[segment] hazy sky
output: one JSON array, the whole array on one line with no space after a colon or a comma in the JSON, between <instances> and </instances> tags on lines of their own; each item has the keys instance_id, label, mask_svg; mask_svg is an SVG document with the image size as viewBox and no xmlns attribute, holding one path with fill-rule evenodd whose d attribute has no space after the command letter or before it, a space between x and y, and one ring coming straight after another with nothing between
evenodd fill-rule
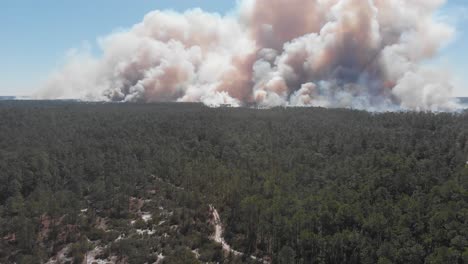
<instances>
[{"instance_id":1,"label":"hazy sky","mask_svg":"<svg viewBox=\"0 0 468 264\"><path fill-rule=\"evenodd\" d=\"M225 13L231 10L235 7L236 0L91 0L82 0L78 1L66 0L2 0L0 4L0 95L26 95L38 87L43 80L47 78L49 73L60 66L69 50L73 48L78 48L88 44L92 46L96 44L96 39L118 29L127 28L141 21L144 15L154 9L171 9L182 11L191 8L199 7L207 11ZM457 38L443 50L440 56L431 63L443 65L444 69L451 69L458 84L456 96L468 96L468 77L468 2L464 0L448 0L448 2L438 15L441 19L447 20L457 28Z\"/></svg>"}]
</instances>

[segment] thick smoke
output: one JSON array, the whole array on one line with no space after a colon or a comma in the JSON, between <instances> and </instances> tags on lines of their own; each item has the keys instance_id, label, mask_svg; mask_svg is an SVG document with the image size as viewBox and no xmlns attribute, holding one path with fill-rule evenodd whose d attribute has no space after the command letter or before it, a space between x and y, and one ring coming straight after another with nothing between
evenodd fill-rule
<instances>
[{"instance_id":1,"label":"thick smoke","mask_svg":"<svg viewBox=\"0 0 468 264\"><path fill-rule=\"evenodd\" d=\"M370 109L450 110L457 106L450 97L452 88L446 75L439 70L430 69L425 61L433 57L443 45L449 41L455 32L451 27L435 19L435 14L443 4L445 0L245 0L240 2L235 15L220 16L197 9L181 13L166 11L154 11L145 16L144 20L127 31L112 34L100 40L103 53L99 59L83 52L72 55L62 69L51 76L39 94L43 98L77 97L88 100L129 101L155 102L160 101L201 102L210 105L258 106L262 107L283 106L304 106L347 107Z\"/></svg>"}]
</instances>

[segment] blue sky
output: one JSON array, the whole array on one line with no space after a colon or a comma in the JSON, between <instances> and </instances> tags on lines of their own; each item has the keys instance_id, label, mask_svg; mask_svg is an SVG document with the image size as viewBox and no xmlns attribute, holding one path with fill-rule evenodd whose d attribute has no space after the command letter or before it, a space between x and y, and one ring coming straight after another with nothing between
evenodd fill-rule
<instances>
[{"instance_id":1,"label":"blue sky","mask_svg":"<svg viewBox=\"0 0 468 264\"><path fill-rule=\"evenodd\" d=\"M181 11L191 8L199 7L207 11L226 13L234 8L236 1L232 0L85 0L74 1L69 0L1 0L0 7L0 95L26 95L37 87L43 80L47 78L48 74L62 63L66 54L70 49L79 47L86 43L94 44L99 36L103 36L119 28L127 28L140 21L147 12L157 9L171 9ZM447 5L441 10L440 15L457 26L458 32L456 40L443 50L441 56L435 59L433 63L440 64L452 69L460 83L467 81L468 57L468 3L464 0L449 0ZM459 96L468 96L468 85L459 87L455 93Z\"/></svg>"}]
</instances>

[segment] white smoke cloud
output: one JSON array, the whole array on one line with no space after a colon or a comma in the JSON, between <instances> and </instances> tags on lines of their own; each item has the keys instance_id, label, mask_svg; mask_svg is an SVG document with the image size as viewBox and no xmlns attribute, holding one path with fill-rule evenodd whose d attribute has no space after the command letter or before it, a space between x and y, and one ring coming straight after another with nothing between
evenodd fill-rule
<instances>
[{"instance_id":1,"label":"white smoke cloud","mask_svg":"<svg viewBox=\"0 0 468 264\"><path fill-rule=\"evenodd\" d=\"M52 75L38 94L39 98L65 98L76 97L89 100L128 101L155 102L159 101L200 102L210 105L230 104L236 106L258 105L262 107L291 106L351 107L365 109L375 109L450 110L458 106L451 99L452 87L445 74L436 69L430 69L424 65L425 61L432 58L453 36L455 29L435 18L435 13L445 4L443 0L242 0L235 15L222 16L196 9L180 13L169 11L155 11L147 14L141 23L134 25L131 29L104 37L99 43L103 53L101 57L94 57L87 52L74 54L62 68Z\"/></svg>"}]
</instances>

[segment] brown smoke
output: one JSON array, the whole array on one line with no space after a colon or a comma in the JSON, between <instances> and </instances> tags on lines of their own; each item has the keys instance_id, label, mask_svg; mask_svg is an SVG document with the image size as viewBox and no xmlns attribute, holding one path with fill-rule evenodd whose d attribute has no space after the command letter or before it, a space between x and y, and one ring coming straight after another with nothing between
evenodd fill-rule
<instances>
[{"instance_id":1,"label":"brown smoke","mask_svg":"<svg viewBox=\"0 0 468 264\"><path fill-rule=\"evenodd\" d=\"M155 102L160 101L203 102L209 105L229 104L239 106L257 105L262 107L281 106L305 106L348 107L379 110L386 109L449 110L457 106L451 99L451 86L446 76L426 67L424 61L433 57L452 36L454 29L434 18L437 10L444 4L443 0L242 0L235 15L222 16L197 9L179 13L167 11L154 11L145 16L144 20L127 31L110 35L99 41L104 54L99 58L81 53L75 54L64 67L52 75L38 96L44 98L77 97L90 100L133 101Z\"/></svg>"}]
</instances>

